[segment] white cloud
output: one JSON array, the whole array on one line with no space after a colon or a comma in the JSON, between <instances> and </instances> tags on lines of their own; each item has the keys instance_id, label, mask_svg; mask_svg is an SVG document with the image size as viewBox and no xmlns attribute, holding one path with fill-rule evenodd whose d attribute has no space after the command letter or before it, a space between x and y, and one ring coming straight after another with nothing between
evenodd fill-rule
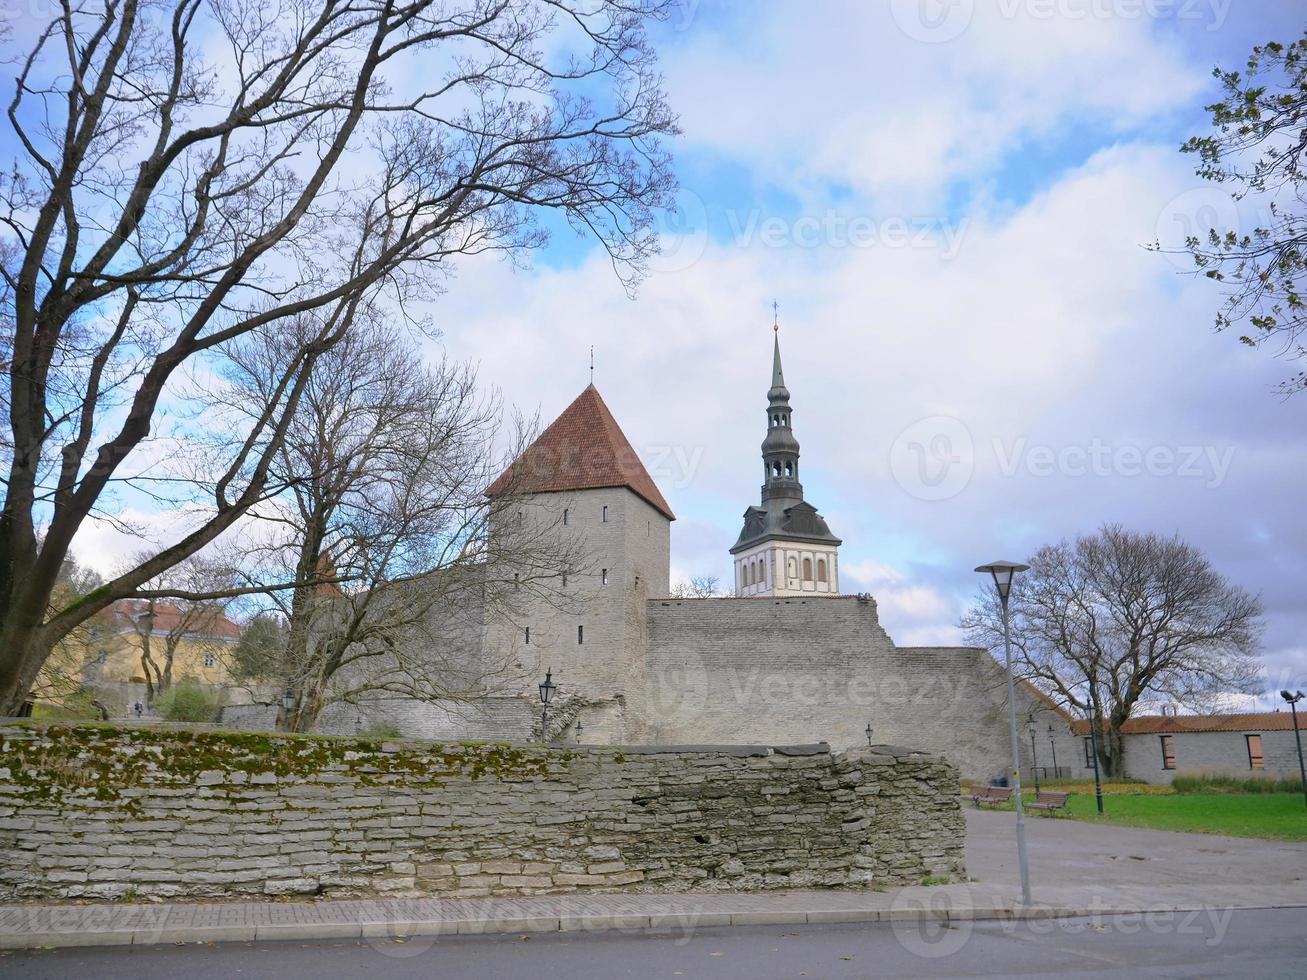
<instances>
[{"instance_id":1,"label":"white cloud","mask_svg":"<svg viewBox=\"0 0 1307 980\"><path fill-rule=\"evenodd\" d=\"M1141 17L1041 18L1017 3L1017 17L1006 17L999 3L979 3L967 30L948 44L918 43L903 33L887 5L849 1L821 5L821 29L814 29L814 9L808 4L750 5L749 15L715 23L700 19L691 29L691 41L665 58L670 95L680 112L689 143L747 160L756 171L788 185L837 179L883 199L923 202L957 177L975 178L1024 138L1086 121L1123 130L1193 95L1206 78L1206 67L1187 62L1178 46L1160 38L1151 19Z\"/></svg>"}]
</instances>

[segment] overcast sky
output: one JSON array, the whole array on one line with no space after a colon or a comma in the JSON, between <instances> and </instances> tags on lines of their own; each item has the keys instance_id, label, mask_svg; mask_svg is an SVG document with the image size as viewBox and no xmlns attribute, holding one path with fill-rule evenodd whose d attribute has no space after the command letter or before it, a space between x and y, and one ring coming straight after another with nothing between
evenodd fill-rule
<instances>
[{"instance_id":1,"label":"overcast sky","mask_svg":"<svg viewBox=\"0 0 1307 980\"><path fill-rule=\"evenodd\" d=\"M1146 252L1145 243L1179 244L1188 230L1218 221L1249 228L1257 220L1197 178L1180 142L1208 126L1203 107L1217 98L1212 66L1241 67L1253 44L1301 35L1304 9L1289 0L900 0L836 3L693 0L655 33L671 101L685 130L675 146L682 208L664 224L665 254L631 300L596 247L564 229L525 271L490 258L467 263L432 311L449 355L473 359L508 400L550 421L588 383L588 347L596 346L596 384L673 507L673 574L731 577L729 553L746 506L757 503L774 300L780 304L781 339L808 497L841 538L842 589L874 593L889 632L901 645L959 642L955 623L976 589L975 564L995 558L1024 558L1040 545L1111 522L1185 537L1266 604L1268 688L1307 684L1307 530L1301 517L1307 394L1285 403L1272 390L1291 368L1210 329L1220 294L1180 259ZM93 530L78 545L93 560L106 546Z\"/></svg>"}]
</instances>

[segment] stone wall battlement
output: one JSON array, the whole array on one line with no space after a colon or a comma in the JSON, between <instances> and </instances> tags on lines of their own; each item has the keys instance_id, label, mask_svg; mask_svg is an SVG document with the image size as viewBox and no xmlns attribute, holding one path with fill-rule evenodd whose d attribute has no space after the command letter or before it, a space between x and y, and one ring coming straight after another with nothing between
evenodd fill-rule
<instances>
[{"instance_id":1,"label":"stone wall battlement","mask_svg":"<svg viewBox=\"0 0 1307 980\"><path fill-rule=\"evenodd\" d=\"M926 875L962 875L963 828L956 768L937 757L885 745L833 755L825 746L586 747L469 743L386 742L176 729L0 723L0 898L66 899L136 895L219 897L244 895L357 894L480 896L623 890L656 892L893 885L919 882Z\"/></svg>"}]
</instances>

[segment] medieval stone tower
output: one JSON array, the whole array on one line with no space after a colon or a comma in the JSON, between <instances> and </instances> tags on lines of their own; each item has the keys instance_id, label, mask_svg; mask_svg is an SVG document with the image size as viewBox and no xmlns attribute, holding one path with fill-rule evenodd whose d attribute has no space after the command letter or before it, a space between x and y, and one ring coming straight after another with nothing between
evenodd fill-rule
<instances>
[{"instance_id":1,"label":"medieval stone tower","mask_svg":"<svg viewBox=\"0 0 1307 980\"><path fill-rule=\"evenodd\" d=\"M736 597L839 595L838 550L841 540L834 536L814 506L805 501L799 472L800 446L793 432L790 394L785 384L777 328L774 341L772 380L768 394L767 433L761 447L764 466L761 506L751 506L745 511L743 529L730 552L734 558Z\"/></svg>"},{"instance_id":2,"label":"medieval stone tower","mask_svg":"<svg viewBox=\"0 0 1307 980\"><path fill-rule=\"evenodd\" d=\"M513 514L502 515L520 523L528 536L556 536L577 558L567 574L553 577L543 588L523 588L523 599L511 620L488 619L483 644L492 659L512 651L522 665L521 688L530 699L545 669L553 670L563 701L585 709L585 722L596 740L619 740L626 726L623 717L625 698L643 672L646 601L669 595L670 525L675 516L593 384L589 385L489 489L489 496L511 495ZM571 719L560 710L555 719L561 731Z\"/></svg>"}]
</instances>

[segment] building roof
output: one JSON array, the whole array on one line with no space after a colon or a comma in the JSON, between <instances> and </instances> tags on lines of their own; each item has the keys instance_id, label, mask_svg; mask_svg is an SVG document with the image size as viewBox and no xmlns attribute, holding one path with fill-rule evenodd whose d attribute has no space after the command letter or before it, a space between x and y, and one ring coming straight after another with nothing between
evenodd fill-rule
<instances>
[{"instance_id":1,"label":"building roof","mask_svg":"<svg viewBox=\"0 0 1307 980\"><path fill-rule=\"evenodd\" d=\"M151 631L154 635L166 635L180 628L189 635L228 640L240 639L241 628L218 609L193 608L185 611L175 604L164 601L155 601L153 609L153 619ZM114 628L120 630L135 630L137 617L149 612L149 603L145 600L122 599L116 602L107 612ZM188 616L188 621L183 624L183 615Z\"/></svg>"},{"instance_id":2,"label":"building roof","mask_svg":"<svg viewBox=\"0 0 1307 980\"><path fill-rule=\"evenodd\" d=\"M1260 712L1227 714L1166 716L1141 716L1127 720L1122 726L1122 734L1172 734L1214 732L1292 731L1293 727L1291 712ZM1073 730L1076 734L1089 735L1088 720L1078 720L1073 723Z\"/></svg>"},{"instance_id":3,"label":"building roof","mask_svg":"<svg viewBox=\"0 0 1307 980\"><path fill-rule=\"evenodd\" d=\"M631 490L671 520L675 520L674 514L595 387L591 383L488 489L487 494L492 497L513 493L546 493L622 487Z\"/></svg>"}]
</instances>

